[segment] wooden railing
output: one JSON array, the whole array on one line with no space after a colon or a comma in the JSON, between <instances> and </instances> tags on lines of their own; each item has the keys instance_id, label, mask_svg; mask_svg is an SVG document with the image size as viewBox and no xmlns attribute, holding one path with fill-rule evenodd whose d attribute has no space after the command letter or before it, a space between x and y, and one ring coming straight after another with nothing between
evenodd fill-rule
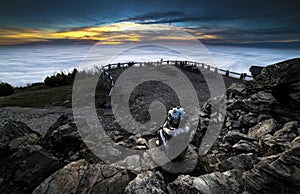
<instances>
[{"instance_id":1,"label":"wooden railing","mask_svg":"<svg viewBox=\"0 0 300 194\"><path fill-rule=\"evenodd\" d=\"M101 75L103 79L107 82L109 89L108 99L109 98L110 98L115 82L109 71L121 68L134 67L142 67L150 65L153 66L173 65L179 68L183 69L197 73L199 73L203 71L211 73L216 73L229 77L242 80L251 79L252 79L252 76L248 75L245 73L239 73L226 70L211 66L204 63L201 63L189 61L184 61L168 60L168 61L146 62L135 62L119 63L109 64L101 67ZM109 99L108 102L107 106L110 106L110 101Z\"/></svg>"}]
</instances>

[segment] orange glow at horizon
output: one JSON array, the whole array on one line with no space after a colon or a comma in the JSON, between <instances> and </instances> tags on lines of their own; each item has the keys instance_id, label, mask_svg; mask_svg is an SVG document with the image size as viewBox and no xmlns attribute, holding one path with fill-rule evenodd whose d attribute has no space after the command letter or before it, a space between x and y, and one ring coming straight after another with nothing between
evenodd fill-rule
<instances>
[{"instance_id":1,"label":"orange glow at horizon","mask_svg":"<svg viewBox=\"0 0 300 194\"><path fill-rule=\"evenodd\" d=\"M151 25L140 24L129 22L121 22L103 26L98 26L82 28L74 29L63 31L46 30L24 29L0 29L0 45L4 45L23 44L37 42L51 42L51 40L58 40L99 41L100 44L121 44L131 42L139 42L143 40L151 40L151 39L171 41L174 40L189 40L190 37L179 36L173 35L168 35L167 31L171 29L171 27L166 25L151 24ZM194 34L196 38L201 39L217 39L218 36L206 34L195 32ZM163 32L156 35L158 36L152 36L148 37L147 35L149 31L158 31Z\"/></svg>"}]
</instances>

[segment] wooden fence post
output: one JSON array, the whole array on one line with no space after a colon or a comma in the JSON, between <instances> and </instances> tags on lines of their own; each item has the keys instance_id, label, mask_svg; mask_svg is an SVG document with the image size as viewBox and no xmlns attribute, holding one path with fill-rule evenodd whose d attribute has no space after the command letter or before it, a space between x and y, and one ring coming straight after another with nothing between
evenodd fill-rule
<instances>
[{"instance_id":1,"label":"wooden fence post","mask_svg":"<svg viewBox=\"0 0 300 194\"><path fill-rule=\"evenodd\" d=\"M230 73L228 69L225 74L225 76L229 77L229 73Z\"/></svg>"},{"instance_id":2,"label":"wooden fence post","mask_svg":"<svg viewBox=\"0 0 300 194\"><path fill-rule=\"evenodd\" d=\"M219 68L215 67L215 73L218 73L218 69Z\"/></svg>"}]
</instances>

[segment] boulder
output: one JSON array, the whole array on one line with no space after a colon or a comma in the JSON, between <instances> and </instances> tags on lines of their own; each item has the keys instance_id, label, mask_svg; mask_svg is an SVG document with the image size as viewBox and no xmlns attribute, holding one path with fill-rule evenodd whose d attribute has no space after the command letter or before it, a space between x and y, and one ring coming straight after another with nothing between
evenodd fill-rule
<instances>
[{"instance_id":1,"label":"boulder","mask_svg":"<svg viewBox=\"0 0 300 194\"><path fill-rule=\"evenodd\" d=\"M15 142L11 142L12 152L7 158L0 160L0 179L2 179L0 186L0 193L29 193L41 182L50 175L54 172L60 168L59 160L50 153L45 150L39 145L32 145L28 142L24 143L24 139L21 140L15 139Z\"/></svg>"},{"instance_id":2,"label":"boulder","mask_svg":"<svg viewBox=\"0 0 300 194\"><path fill-rule=\"evenodd\" d=\"M268 120L263 121L259 123L253 127L249 129L248 133L248 137L253 138L259 138L266 134L269 134L275 131L277 126L277 124L276 120L272 119L268 119Z\"/></svg>"},{"instance_id":3,"label":"boulder","mask_svg":"<svg viewBox=\"0 0 300 194\"><path fill-rule=\"evenodd\" d=\"M300 189L300 141L293 141L290 149L289 149L281 154L269 157L265 157L257 164L255 166L252 170L244 172L243 179L245 184L245 188L251 193L299 193Z\"/></svg>"},{"instance_id":4,"label":"boulder","mask_svg":"<svg viewBox=\"0 0 300 194\"><path fill-rule=\"evenodd\" d=\"M255 88L260 89L266 90L267 89L271 89L273 93L277 100L286 105L293 108L297 107L298 109L300 106L300 100L299 96L300 92L299 88L300 82L300 58L295 58L297 59L292 59L268 66L263 69L262 74L256 77L256 81Z\"/></svg>"},{"instance_id":5,"label":"boulder","mask_svg":"<svg viewBox=\"0 0 300 194\"><path fill-rule=\"evenodd\" d=\"M201 157L199 158L199 162L196 170L195 171L201 174L206 174L211 173L215 171L218 171L218 164L224 161L230 157L230 155L222 153L218 153L214 154L208 154L203 157Z\"/></svg>"},{"instance_id":6,"label":"boulder","mask_svg":"<svg viewBox=\"0 0 300 194\"><path fill-rule=\"evenodd\" d=\"M251 113L244 114L246 115L241 115L239 118L240 121L244 126L251 127L257 124L258 122L258 115L250 112Z\"/></svg>"},{"instance_id":7,"label":"boulder","mask_svg":"<svg viewBox=\"0 0 300 194\"><path fill-rule=\"evenodd\" d=\"M218 164L218 169L222 172L228 171L229 170L236 169L244 171L250 170L254 165L255 164L259 162L259 160L256 154L250 153L246 154L242 154L235 156L233 156L229 158Z\"/></svg>"},{"instance_id":8,"label":"boulder","mask_svg":"<svg viewBox=\"0 0 300 194\"><path fill-rule=\"evenodd\" d=\"M0 157L1 159L4 155L4 152L7 152L8 146L11 142L13 140L20 137L31 136L35 136L40 137L40 134L36 132L31 129L24 123L16 121L13 121L6 124L5 124L3 128L0 128Z\"/></svg>"},{"instance_id":9,"label":"boulder","mask_svg":"<svg viewBox=\"0 0 300 194\"><path fill-rule=\"evenodd\" d=\"M204 136L207 129L207 128L208 127L203 124L198 124L201 126L197 127L197 128L193 136L193 138L191 142L191 143L197 147L200 147L202 140L202 139Z\"/></svg>"},{"instance_id":10,"label":"boulder","mask_svg":"<svg viewBox=\"0 0 300 194\"><path fill-rule=\"evenodd\" d=\"M124 189L128 184L130 179L128 174L126 170L118 169L107 165L95 164L89 164L84 160L77 160L79 161L72 162L67 165L50 176L34 189L33 194L45 193L55 193L59 194L70 193L107 193L111 194L120 193L124 193Z\"/></svg>"},{"instance_id":11,"label":"boulder","mask_svg":"<svg viewBox=\"0 0 300 194\"><path fill-rule=\"evenodd\" d=\"M226 193L242 193L243 190L241 182L242 174L240 171L233 170L231 171L227 171L222 173L220 172L216 172L204 175L197 177L193 177L189 175L180 175L175 181L170 183L167 188L170 194L179 194L183 193L188 194L203 194Z\"/></svg>"},{"instance_id":12,"label":"boulder","mask_svg":"<svg viewBox=\"0 0 300 194\"><path fill-rule=\"evenodd\" d=\"M72 117L67 115L63 115L51 126L46 134L42 140L41 138L40 144L48 150L52 152L58 157L63 160L67 159L67 160L73 155L85 148L85 144L83 142L74 122L73 121ZM77 160L80 158L75 158L73 159Z\"/></svg>"},{"instance_id":13,"label":"boulder","mask_svg":"<svg viewBox=\"0 0 300 194\"><path fill-rule=\"evenodd\" d=\"M230 131L224 136L223 141L226 142L227 142L232 145L240 141L241 140L252 141L256 140L256 139L249 137L246 135L242 133L234 131Z\"/></svg>"},{"instance_id":14,"label":"boulder","mask_svg":"<svg viewBox=\"0 0 300 194\"><path fill-rule=\"evenodd\" d=\"M273 139L276 141L286 142L290 142L299 135L300 135L300 123L297 121L292 121L288 122L279 130L274 133Z\"/></svg>"},{"instance_id":15,"label":"boulder","mask_svg":"<svg viewBox=\"0 0 300 194\"><path fill-rule=\"evenodd\" d=\"M241 83L234 83L227 89L226 94L229 99L237 98L235 99L241 99L248 95L247 88L245 84Z\"/></svg>"},{"instance_id":16,"label":"boulder","mask_svg":"<svg viewBox=\"0 0 300 194\"><path fill-rule=\"evenodd\" d=\"M271 92L263 91L258 91L260 92L255 93L248 98L243 100L248 110L254 113L270 112L273 109L274 105L278 104L277 100L276 100Z\"/></svg>"},{"instance_id":17,"label":"boulder","mask_svg":"<svg viewBox=\"0 0 300 194\"><path fill-rule=\"evenodd\" d=\"M39 139L39 136L37 134L33 133L31 133L31 134L13 139L8 146L9 148L10 153L12 153L25 146L33 145L37 143Z\"/></svg>"},{"instance_id":18,"label":"boulder","mask_svg":"<svg viewBox=\"0 0 300 194\"><path fill-rule=\"evenodd\" d=\"M282 128L276 131L275 131L274 135L268 134L270 133L262 135L259 139L260 152L264 155L270 155L280 153L290 148L291 141L296 138L299 134L300 130L299 123L298 121L290 121L285 124Z\"/></svg>"},{"instance_id":19,"label":"boulder","mask_svg":"<svg viewBox=\"0 0 300 194\"><path fill-rule=\"evenodd\" d=\"M124 168L132 171L139 172L143 170L152 169L156 167L156 163L152 160L152 158L148 151L147 153L146 151L138 155L130 155L110 165L121 168Z\"/></svg>"},{"instance_id":20,"label":"boulder","mask_svg":"<svg viewBox=\"0 0 300 194\"><path fill-rule=\"evenodd\" d=\"M240 140L240 141L232 146L233 150L234 148L235 153L239 154L242 153L257 153L259 152L259 148L258 145L252 142L251 142L244 140Z\"/></svg>"},{"instance_id":21,"label":"boulder","mask_svg":"<svg viewBox=\"0 0 300 194\"><path fill-rule=\"evenodd\" d=\"M298 103L300 103L300 81L297 82L289 85L289 99L293 99L291 100L294 101Z\"/></svg>"},{"instance_id":22,"label":"boulder","mask_svg":"<svg viewBox=\"0 0 300 194\"><path fill-rule=\"evenodd\" d=\"M125 189L125 193L130 194L163 194L166 192L162 189L164 188L164 190L166 186L162 176L160 172L148 171L147 171L140 174L138 174L136 178L130 182L129 183Z\"/></svg>"},{"instance_id":23,"label":"boulder","mask_svg":"<svg viewBox=\"0 0 300 194\"><path fill-rule=\"evenodd\" d=\"M284 151L284 147L283 147L280 145L274 140L272 135L268 134L264 135L265 136L260 137L259 141L260 153L265 156L268 156L280 153Z\"/></svg>"},{"instance_id":24,"label":"boulder","mask_svg":"<svg viewBox=\"0 0 300 194\"><path fill-rule=\"evenodd\" d=\"M194 171L197 165L198 161L198 155L196 151L192 149L191 145L190 147L189 145L186 153L183 158L179 158L181 159L171 161L161 166L162 170L163 170L169 173L176 174L183 174L190 173Z\"/></svg>"},{"instance_id":25,"label":"boulder","mask_svg":"<svg viewBox=\"0 0 300 194\"><path fill-rule=\"evenodd\" d=\"M272 118L272 115L270 114L260 114L257 119L258 119L258 122L263 122L261 121L267 120Z\"/></svg>"},{"instance_id":26,"label":"boulder","mask_svg":"<svg viewBox=\"0 0 300 194\"><path fill-rule=\"evenodd\" d=\"M300 91L295 91L290 93L289 94L289 98L293 101L299 103L300 103Z\"/></svg>"},{"instance_id":27,"label":"boulder","mask_svg":"<svg viewBox=\"0 0 300 194\"><path fill-rule=\"evenodd\" d=\"M225 126L231 130L232 129L240 128L242 125L240 121L231 120L229 119L225 124Z\"/></svg>"},{"instance_id":28,"label":"boulder","mask_svg":"<svg viewBox=\"0 0 300 194\"><path fill-rule=\"evenodd\" d=\"M255 87L258 89L272 89L280 87L285 87L290 84L300 81L300 59L298 58L294 58L296 59L293 59L270 65L266 67L262 70L261 75L259 75L254 79L256 80Z\"/></svg>"},{"instance_id":29,"label":"boulder","mask_svg":"<svg viewBox=\"0 0 300 194\"><path fill-rule=\"evenodd\" d=\"M245 104L242 100L231 99L227 101L227 105L226 109L230 111L237 110L244 110L246 109L246 105Z\"/></svg>"},{"instance_id":30,"label":"boulder","mask_svg":"<svg viewBox=\"0 0 300 194\"><path fill-rule=\"evenodd\" d=\"M260 161L252 167L252 169L244 172L240 170L231 170L223 172L215 172L197 177L192 177L189 175L180 175L175 181L170 183L167 188L169 193L173 194L174 193L299 193L300 187L300 137L297 137L292 143L291 148L281 154L274 155L267 157L262 157Z\"/></svg>"}]
</instances>

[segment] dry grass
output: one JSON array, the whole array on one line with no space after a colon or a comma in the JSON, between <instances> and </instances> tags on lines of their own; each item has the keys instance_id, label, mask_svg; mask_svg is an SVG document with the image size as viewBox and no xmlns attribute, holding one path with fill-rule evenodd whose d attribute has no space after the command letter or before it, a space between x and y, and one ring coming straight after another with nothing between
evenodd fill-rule
<instances>
[{"instance_id":1,"label":"dry grass","mask_svg":"<svg viewBox=\"0 0 300 194\"><path fill-rule=\"evenodd\" d=\"M55 106L72 107L72 85L69 85L57 87L48 87L44 85L38 85L36 86L31 86L23 88L15 89L15 93L13 95L0 97L0 107L14 106L25 107L44 107ZM101 89L97 91L96 98L96 102L99 107L103 106L105 102L105 89Z\"/></svg>"}]
</instances>

